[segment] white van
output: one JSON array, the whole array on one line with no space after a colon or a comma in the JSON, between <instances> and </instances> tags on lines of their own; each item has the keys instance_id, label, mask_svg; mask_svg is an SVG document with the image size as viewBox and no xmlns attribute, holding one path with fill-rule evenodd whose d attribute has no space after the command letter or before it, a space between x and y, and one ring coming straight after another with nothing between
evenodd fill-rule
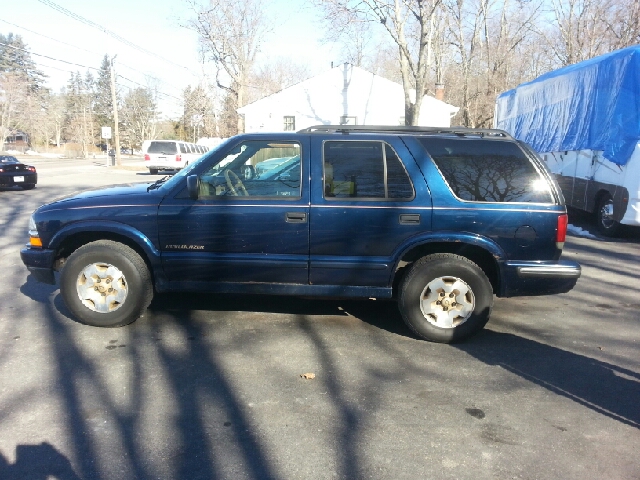
<instances>
[{"instance_id":1,"label":"white van","mask_svg":"<svg viewBox=\"0 0 640 480\"><path fill-rule=\"evenodd\" d=\"M156 174L161 170L172 170L177 171L199 158L209 150L206 146L181 141L169 140L154 140L149 142L149 145L144 155L145 167L149 169L150 174Z\"/></svg>"}]
</instances>

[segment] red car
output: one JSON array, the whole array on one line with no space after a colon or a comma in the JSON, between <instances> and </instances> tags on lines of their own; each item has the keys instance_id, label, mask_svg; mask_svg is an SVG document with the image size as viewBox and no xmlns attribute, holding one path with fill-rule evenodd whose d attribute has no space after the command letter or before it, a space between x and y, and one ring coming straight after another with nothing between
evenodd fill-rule
<instances>
[{"instance_id":1,"label":"red car","mask_svg":"<svg viewBox=\"0 0 640 480\"><path fill-rule=\"evenodd\" d=\"M35 167L23 164L16 158L12 156L0 155L0 187L5 187L18 186L25 190L33 189L37 182L37 173Z\"/></svg>"}]
</instances>

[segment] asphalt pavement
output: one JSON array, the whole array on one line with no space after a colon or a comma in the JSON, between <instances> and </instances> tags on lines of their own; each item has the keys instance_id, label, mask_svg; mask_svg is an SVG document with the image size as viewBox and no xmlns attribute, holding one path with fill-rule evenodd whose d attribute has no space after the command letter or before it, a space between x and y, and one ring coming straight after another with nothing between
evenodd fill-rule
<instances>
[{"instance_id":1,"label":"asphalt pavement","mask_svg":"<svg viewBox=\"0 0 640 480\"><path fill-rule=\"evenodd\" d=\"M27 240L28 216L37 206L60 196L100 185L154 180L139 158L124 158L122 167L107 167L104 159L75 160L29 159L39 171L39 184L35 190L0 189L0 299L0 479L476 479L640 479L640 234L631 228L622 239L569 236L564 255L581 263L584 274L573 291L557 296L496 299L490 322L482 333L455 346L432 344L415 338L403 324L394 302L333 300L281 297L180 294L157 295L147 313L129 327L101 330L74 322L55 287L35 282L21 262L18 251ZM576 223L589 230L589 220L576 215Z\"/></svg>"}]
</instances>

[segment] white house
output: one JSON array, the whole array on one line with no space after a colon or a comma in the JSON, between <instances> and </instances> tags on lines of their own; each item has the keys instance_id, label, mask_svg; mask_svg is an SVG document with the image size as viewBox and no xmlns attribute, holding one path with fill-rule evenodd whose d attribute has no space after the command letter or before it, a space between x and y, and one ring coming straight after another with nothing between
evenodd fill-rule
<instances>
[{"instance_id":1,"label":"white house","mask_svg":"<svg viewBox=\"0 0 640 480\"><path fill-rule=\"evenodd\" d=\"M358 125L404 125L404 93L401 85L371 73L358 67L346 63L238 109L238 113L245 116L245 132L276 131L294 131L320 124L329 125L347 124ZM458 108L430 96L424 96L419 121L419 126L449 127L453 116L458 112Z\"/></svg>"}]
</instances>

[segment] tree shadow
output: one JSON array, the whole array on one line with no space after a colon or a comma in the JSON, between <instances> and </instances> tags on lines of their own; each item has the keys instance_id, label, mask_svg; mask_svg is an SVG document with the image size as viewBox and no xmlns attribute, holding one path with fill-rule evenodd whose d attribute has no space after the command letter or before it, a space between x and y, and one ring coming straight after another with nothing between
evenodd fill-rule
<instances>
[{"instance_id":1,"label":"tree shadow","mask_svg":"<svg viewBox=\"0 0 640 480\"><path fill-rule=\"evenodd\" d=\"M16 461L11 465L0 452L0 478L4 480L47 480L53 477L58 480L81 480L74 470L69 459L62 454L53 446L46 442L36 445L16 445Z\"/></svg>"},{"instance_id":2,"label":"tree shadow","mask_svg":"<svg viewBox=\"0 0 640 480\"><path fill-rule=\"evenodd\" d=\"M491 322L488 328L463 342L450 345L489 365L497 365L554 393L570 399L594 411L628 425L640 428L640 407L637 402L640 397L640 374L618 366L509 333L501 333L490 330ZM394 302L357 302L351 301L344 304L346 312L371 325L397 335L418 339L405 325Z\"/></svg>"},{"instance_id":3,"label":"tree shadow","mask_svg":"<svg viewBox=\"0 0 640 480\"><path fill-rule=\"evenodd\" d=\"M263 479L278 478L271 445L259 433L260 425L243 397L242 390L225 365L221 341L212 336L218 329L209 312L260 312L292 315L287 323L309 343L320 368L327 372L339 372L341 360L316 317L327 315L350 322L364 322L365 330L380 329L392 336L371 332L372 347L390 359L384 368L363 361L364 380L353 386L335 373L318 379L335 413L333 437L337 476L356 479L364 474L366 463L359 448L372 420L385 404L380 389L407 374L424 377L429 369L412 359L410 352L400 346L403 338L415 341L415 337L403 323L395 301L320 299L269 296L182 294L157 295L147 315L130 326L111 331L114 337L127 338L126 342L114 339L104 348L120 359L113 366L126 361L132 370L126 383L131 399L126 408L116 402L112 388L103 377L106 359L102 356L91 357L79 342L91 327L80 326L64 318L69 316L59 294L50 302L55 289L28 279L21 289L24 294L44 305L55 360L56 380L67 420L78 476L62 469L64 462L60 459L60 479L103 478L109 476L99 466L108 454L92 417L109 420L115 440L126 453L124 470L136 478L154 478L157 474L150 461L157 453L150 454L139 431L151 407L147 393L150 376L164 378L163 395L170 397L175 405L172 415L166 420L170 434L168 452L163 458L176 478L228 478L229 457L241 462L242 478ZM640 374L625 369L516 335L486 330L464 343L433 348L455 348L488 365L496 365L526 380L599 413L633 427L640 428L640 409L636 406L640 393ZM256 344L240 331L223 346L227 349L250 357ZM9 478L21 470L0 459L0 478ZM185 344L177 349L170 344L176 338L182 338ZM149 370L150 358L156 359L159 369ZM16 478L43 478L37 469L34 474ZM254 328L267 330L274 326L255 324ZM193 314L204 310L204 319Z\"/></svg>"},{"instance_id":4,"label":"tree shadow","mask_svg":"<svg viewBox=\"0 0 640 480\"><path fill-rule=\"evenodd\" d=\"M554 393L572 400L594 411L633 427L640 428L640 408L637 403L640 396L640 374L618 366L509 333L501 333L489 330L485 330L465 343L457 344L453 346L488 365L498 366Z\"/></svg>"}]
</instances>

